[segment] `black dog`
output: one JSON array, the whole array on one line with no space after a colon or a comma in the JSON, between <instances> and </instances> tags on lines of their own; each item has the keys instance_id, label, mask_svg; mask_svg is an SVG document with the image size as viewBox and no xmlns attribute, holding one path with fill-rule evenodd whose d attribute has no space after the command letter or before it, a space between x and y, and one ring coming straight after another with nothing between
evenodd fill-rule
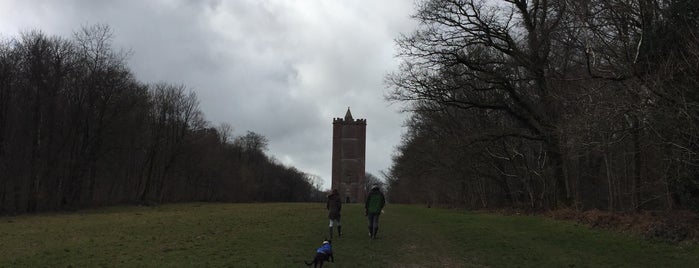
<instances>
[{"instance_id":1,"label":"black dog","mask_svg":"<svg viewBox=\"0 0 699 268\"><path fill-rule=\"evenodd\" d=\"M322 246L320 247L316 250L316 254L312 262L311 263L303 261L309 266L312 264L316 267L322 267L324 262L327 261L334 262L334 258L332 250L331 241L326 239L325 241L324 239Z\"/></svg>"}]
</instances>

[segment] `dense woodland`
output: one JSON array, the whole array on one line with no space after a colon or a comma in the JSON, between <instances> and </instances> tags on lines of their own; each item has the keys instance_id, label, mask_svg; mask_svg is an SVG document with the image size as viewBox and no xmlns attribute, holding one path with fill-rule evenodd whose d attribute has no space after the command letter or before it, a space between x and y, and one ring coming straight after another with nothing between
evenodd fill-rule
<instances>
[{"instance_id":1,"label":"dense woodland","mask_svg":"<svg viewBox=\"0 0 699 268\"><path fill-rule=\"evenodd\" d=\"M391 90L387 99L404 104L411 115L403 139L394 156L392 167L387 173L392 201L476 208L552 209L561 207L618 211L688 209L699 211L699 28L699 0L426 0L419 2L414 18L420 23L415 31L397 38L401 67L386 77Z\"/></svg>"},{"instance_id":2,"label":"dense woodland","mask_svg":"<svg viewBox=\"0 0 699 268\"><path fill-rule=\"evenodd\" d=\"M0 41L0 213L7 214L127 203L156 204L164 202L195 201L255 202L262 201L307 201L322 197L317 188L318 178L281 164L265 154L268 139L253 131L234 138L231 125L213 126L202 117L196 96L184 86L162 83L150 85L136 81L125 62L127 54L111 47L112 33L107 25L85 26L70 38L49 36L39 31L33 31Z\"/></svg>"}]
</instances>

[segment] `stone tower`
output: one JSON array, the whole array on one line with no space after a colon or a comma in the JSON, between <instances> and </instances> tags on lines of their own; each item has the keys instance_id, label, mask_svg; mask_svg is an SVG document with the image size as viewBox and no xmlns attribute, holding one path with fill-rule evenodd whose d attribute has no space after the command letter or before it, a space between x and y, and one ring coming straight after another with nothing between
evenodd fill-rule
<instances>
[{"instance_id":1,"label":"stone tower","mask_svg":"<svg viewBox=\"0 0 699 268\"><path fill-rule=\"evenodd\" d=\"M353 119L349 107L345 116L345 118L333 118L333 140L332 163L332 189L337 189L342 199L346 202L364 202L365 196L365 169L366 119Z\"/></svg>"}]
</instances>

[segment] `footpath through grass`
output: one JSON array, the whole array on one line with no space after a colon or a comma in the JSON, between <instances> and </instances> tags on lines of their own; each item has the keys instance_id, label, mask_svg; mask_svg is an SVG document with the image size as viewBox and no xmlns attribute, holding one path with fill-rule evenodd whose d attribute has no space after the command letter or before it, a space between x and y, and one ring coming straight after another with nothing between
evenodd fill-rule
<instances>
[{"instance_id":1,"label":"footpath through grass","mask_svg":"<svg viewBox=\"0 0 699 268\"><path fill-rule=\"evenodd\" d=\"M303 260L310 261L322 239L327 237L327 219L324 204L317 203L233 204L211 204L192 203L147 207L118 207L69 213L59 213L0 218L0 267L304 267ZM350 204L343 207L343 238L333 239L336 263L329 263L324 267L699 267L699 247L651 242L639 238L533 216L507 216L389 204L380 220L379 240L370 241L361 205Z\"/></svg>"}]
</instances>

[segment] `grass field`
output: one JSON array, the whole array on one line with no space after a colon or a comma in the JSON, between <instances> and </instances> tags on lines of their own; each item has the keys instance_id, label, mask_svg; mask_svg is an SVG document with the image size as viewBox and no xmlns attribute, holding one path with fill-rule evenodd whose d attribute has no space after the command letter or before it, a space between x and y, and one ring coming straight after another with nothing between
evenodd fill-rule
<instances>
[{"instance_id":1,"label":"grass field","mask_svg":"<svg viewBox=\"0 0 699 268\"><path fill-rule=\"evenodd\" d=\"M323 238L327 237L327 220L323 203L230 204L188 203L148 207L117 207L68 213L59 213L0 218L0 267L304 267L303 260L310 261ZM380 223L379 240L369 240L362 206L354 204L343 206L343 237L334 239L335 261L324 267L699 267L699 246L673 245L643 240L633 236L591 229L571 223L530 216L507 216L400 205L388 205Z\"/></svg>"}]
</instances>

